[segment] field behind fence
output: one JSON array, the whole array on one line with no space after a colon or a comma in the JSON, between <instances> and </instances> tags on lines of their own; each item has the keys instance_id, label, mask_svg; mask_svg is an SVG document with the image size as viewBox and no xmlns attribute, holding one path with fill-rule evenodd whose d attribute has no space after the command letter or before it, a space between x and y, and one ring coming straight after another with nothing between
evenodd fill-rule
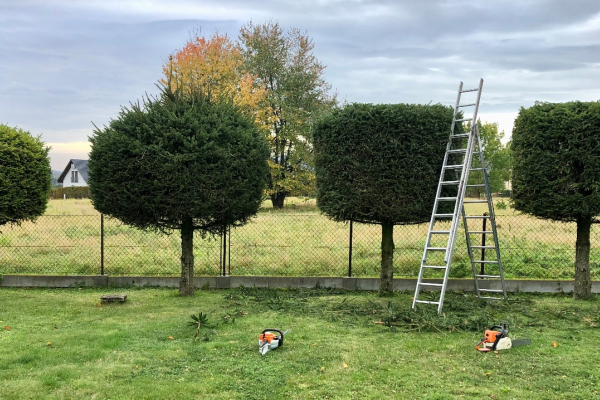
<instances>
[{"instance_id":1,"label":"field behind fence","mask_svg":"<svg viewBox=\"0 0 600 400\"><path fill-rule=\"evenodd\" d=\"M146 232L123 225L117 220L105 216L101 236L101 216L92 207L89 200L51 200L46 214L33 223L24 223L18 227L2 227L0 235L0 274L81 275L96 275L102 272L114 276L142 275L151 276L176 276L180 274L180 238L178 232L168 235ZM227 246L227 274L235 275L290 276L349 276L350 224L334 222L319 213L313 202L291 199L287 208L281 211L265 208L246 226L231 229L230 242ZM547 221L519 214L509 208L497 211L497 223L503 264L506 278L559 279L573 279L574 266L576 225ZM379 276L381 232L380 226L353 223L351 276L360 277L375 277ZM394 261L395 277L417 277L428 224L395 226L394 233L395 250ZM195 237L195 275L220 275L221 238L204 238L198 233ZM460 233L454 255L451 276L456 278L472 276L463 233ZM600 244L597 226L592 229L590 258L592 279L600 279ZM475 235L475 246L482 240Z\"/></svg>"}]
</instances>

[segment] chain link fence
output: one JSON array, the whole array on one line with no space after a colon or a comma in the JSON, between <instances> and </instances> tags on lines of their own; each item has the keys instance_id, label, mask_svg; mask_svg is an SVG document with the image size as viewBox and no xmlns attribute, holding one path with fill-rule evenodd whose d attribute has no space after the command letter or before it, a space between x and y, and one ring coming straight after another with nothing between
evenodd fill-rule
<instances>
[{"instance_id":1,"label":"chain link fence","mask_svg":"<svg viewBox=\"0 0 600 400\"><path fill-rule=\"evenodd\" d=\"M262 211L244 227L232 228L227 240L222 237L202 237L198 232L194 239L195 274L213 276L222 274L257 276L337 276L378 277L380 268L381 226L333 222L317 211L296 213L271 211ZM34 223L24 223L20 226L2 227L0 235L0 274L78 275L147 276L178 276L180 272L180 237L178 232L168 235L146 232L124 225L117 220L99 215L44 215ZM576 227L574 223L558 223L510 213L496 217L503 264L506 278L557 279L573 279L574 270ZM394 259L395 277L417 277L429 224L395 226L394 232L395 254ZM456 278L473 276L463 233L457 241L452 264L451 276ZM590 263L592 279L600 279L600 247L597 225L592 229Z\"/></svg>"}]
</instances>

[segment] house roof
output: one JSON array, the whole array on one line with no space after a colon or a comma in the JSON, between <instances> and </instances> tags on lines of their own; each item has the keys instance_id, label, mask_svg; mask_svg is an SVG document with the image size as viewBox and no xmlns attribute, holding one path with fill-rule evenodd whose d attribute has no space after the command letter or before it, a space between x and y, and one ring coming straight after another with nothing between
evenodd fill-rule
<instances>
[{"instance_id":1,"label":"house roof","mask_svg":"<svg viewBox=\"0 0 600 400\"><path fill-rule=\"evenodd\" d=\"M71 164L74 164L76 168L79 172L79 174L86 183L88 180L88 160L75 159L71 159L57 181L59 183L63 183L64 179L71 168Z\"/></svg>"}]
</instances>

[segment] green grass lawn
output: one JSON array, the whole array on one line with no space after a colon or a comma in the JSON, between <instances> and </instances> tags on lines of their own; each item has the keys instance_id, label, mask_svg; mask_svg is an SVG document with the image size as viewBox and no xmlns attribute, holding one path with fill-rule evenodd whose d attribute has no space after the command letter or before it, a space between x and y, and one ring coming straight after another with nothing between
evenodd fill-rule
<instances>
[{"instance_id":1,"label":"green grass lawn","mask_svg":"<svg viewBox=\"0 0 600 400\"><path fill-rule=\"evenodd\" d=\"M269 290L247 289L198 291L193 298L182 298L172 289L76 289L60 290L38 289L0 289L0 399L296 399L380 399L384 398L417 399L588 399L600 396L600 296L586 302L576 302L566 295L512 295L509 303L485 303L468 294L448 293L443 317L437 317L432 308L410 313L411 294L402 293L382 298L373 293L345 293L327 290ZM512 338L532 338L532 345L497 353L476 353L475 346L487 325L504 321L510 322ZM258 334L265 328L291 329L282 348L260 357L257 342ZM187 325L191 314L205 312L217 327L200 329L199 341L194 341L195 328ZM126 293L129 299L123 304L99 304L101 294Z\"/></svg>"}]
</instances>

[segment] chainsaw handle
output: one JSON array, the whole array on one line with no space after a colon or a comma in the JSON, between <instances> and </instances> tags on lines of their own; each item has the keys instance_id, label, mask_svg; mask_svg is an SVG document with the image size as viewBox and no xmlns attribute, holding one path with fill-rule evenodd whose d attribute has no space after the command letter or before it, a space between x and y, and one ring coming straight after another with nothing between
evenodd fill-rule
<instances>
[{"instance_id":1,"label":"chainsaw handle","mask_svg":"<svg viewBox=\"0 0 600 400\"><path fill-rule=\"evenodd\" d=\"M283 344L284 338L284 334L281 330L275 329L266 329L262 331L263 336L266 332L277 332L280 336L279 342L279 346L280 348Z\"/></svg>"},{"instance_id":2,"label":"chainsaw handle","mask_svg":"<svg viewBox=\"0 0 600 400\"><path fill-rule=\"evenodd\" d=\"M502 323L502 325L495 325L490 328L490 330L496 330L499 332L500 332L501 337L505 337L508 336L509 332L509 327L508 323Z\"/></svg>"}]
</instances>

